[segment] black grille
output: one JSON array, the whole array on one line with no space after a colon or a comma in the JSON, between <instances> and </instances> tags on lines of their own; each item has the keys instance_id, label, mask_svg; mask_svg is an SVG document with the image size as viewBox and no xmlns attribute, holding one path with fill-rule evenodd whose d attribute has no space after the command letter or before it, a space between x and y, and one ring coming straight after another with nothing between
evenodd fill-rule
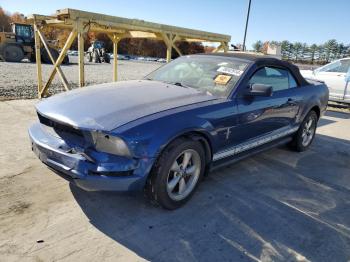
<instances>
[{"instance_id":1,"label":"black grille","mask_svg":"<svg viewBox=\"0 0 350 262\"><path fill-rule=\"evenodd\" d=\"M89 170L89 175L96 176L103 176L120 177L124 177L131 176L133 174L132 171L110 171L112 172L105 171L101 171L101 172Z\"/></svg>"},{"instance_id":2,"label":"black grille","mask_svg":"<svg viewBox=\"0 0 350 262\"><path fill-rule=\"evenodd\" d=\"M38 117L41 124L54 128L56 132L62 132L76 135L82 137L83 137L83 132L71 126L59 123L43 116L39 113L38 112Z\"/></svg>"}]
</instances>

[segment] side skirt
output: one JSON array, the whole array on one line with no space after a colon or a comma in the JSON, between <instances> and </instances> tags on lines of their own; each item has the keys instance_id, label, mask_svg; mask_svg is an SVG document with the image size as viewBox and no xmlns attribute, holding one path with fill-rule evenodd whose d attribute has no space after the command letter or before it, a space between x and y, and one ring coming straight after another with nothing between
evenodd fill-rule
<instances>
[{"instance_id":1,"label":"side skirt","mask_svg":"<svg viewBox=\"0 0 350 262\"><path fill-rule=\"evenodd\" d=\"M224 166L232 164L245 158L259 153L276 147L282 145L286 144L292 141L292 136L288 136L290 137L285 137L265 144L261 146L248 150L232 156L215 161L213 161L211 165L210 170L211 171L215 170Z\"/></svg>"}]
</instances>

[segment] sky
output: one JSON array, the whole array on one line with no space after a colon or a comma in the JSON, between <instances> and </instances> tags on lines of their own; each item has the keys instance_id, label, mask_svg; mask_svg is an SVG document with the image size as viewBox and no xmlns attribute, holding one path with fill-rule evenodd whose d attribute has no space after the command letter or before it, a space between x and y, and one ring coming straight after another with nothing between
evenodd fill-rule
<instances>
[{"instance_id":1,"label":"sky","mask_svg":"<svg viewBox=\"0 0 350 262\"><path fill-rule=\"evenodd\" d=\"M80 0L30 0L0 0L0 6L10 12L19 12L27 15L32 13L49 15L55 13L56 9L70 8L130 18L135 18L148 21L226 34L231 35L231 42L235 44L243 42L245 23L248 4L248 0L177 0L173 1L163 0L100 0L96 1ZM247 36L247 46L249 50L256 40L274 40L278 41L287 40L311 44L313 43L320 44L330 39L335 39L346 44L350 44L350 0L252 0L250 17Z\"/></svg>"}]
</instances>

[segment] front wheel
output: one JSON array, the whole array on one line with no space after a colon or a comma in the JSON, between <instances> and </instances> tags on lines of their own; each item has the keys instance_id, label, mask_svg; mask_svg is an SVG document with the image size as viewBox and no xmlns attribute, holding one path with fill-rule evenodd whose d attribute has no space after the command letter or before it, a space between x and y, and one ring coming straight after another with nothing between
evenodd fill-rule
<instances>
[{"instance_id":1,"label":"front wheel","mask_svg":"<svg viewBox=\"0 0 350 262\"><path fill-rule=\"evenodd\" d=\"M86 56L88 62L92 62L93 58L91 52L88 52Z\"/></svg>"},{"instance_id":2,"label":"front wheel","mask_svg":"<svg viewBox=\"0 0 350 262\"><path fill-rule=\"evenodd\" d=\"M315 111L310 111L301 124L298 130L293 139L292 144L293 147L296 151L301 152L307 150L308 148L311 144L315 136L317 125L318 117Z\"/></svg>"},{"instance_id":3,"label":"front wheel","mask_svg":"<svg viewBox=\"0 0 350 262\"><path fill-rule=\"evenodd\" d=\"M7 62L21 62L21 61L24 57L24 53L21 47L20 47L16 45L8 45L4 47L4 52L3 57L4 55L4 60Z\"/></svg>"},{"instance_id":4,"label":"front wheel","mask_svg":"<svg viewBox=\"0 0 350 262\"><path fill-rule=\"evenodd\" d=\"M154 167L150 178L148 179L146 187L146 193L151 199L167 209L174 209L178 208L187 202L193 194L203 176L205 165L205 155L204 150L200 142L187 139L178 139L173 142L164 150Z\"/></svg>"},{"instance_id":5,"label":"front wheel","mask_svg":"<svg viewBox=\"0 0 350 262\"><path fill-rule=\"evenodd\" d=\"M101 63L101 60L98 50L94 50L93 53L93 59L94 63Z\"/></svg>"}]
</instances>

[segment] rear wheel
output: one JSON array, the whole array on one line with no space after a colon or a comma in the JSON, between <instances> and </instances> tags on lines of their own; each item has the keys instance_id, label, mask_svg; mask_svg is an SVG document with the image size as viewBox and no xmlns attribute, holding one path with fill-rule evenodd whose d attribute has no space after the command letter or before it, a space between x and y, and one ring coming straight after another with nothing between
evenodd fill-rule
<instances>
[{"instance_id":1,"label":"rear wheel","mask_svg":"<svg viewBox=\"0 0 350 262\"><path fill-rule=\"evenodd\" d=\"M110 63L110 56L106 53L105 52L103 56L104 58L104 62L106 63Z\"/></svg>"},{"instance_id":2,"label":"rear wheel","mask_svg":"<svg viewBox=\"0 0 350 262\"><path fill-rule=\"evenodd\" d=\"M35 52L32 52L29 57L30 62L35 63L36 61L36 56Z\"/></svg>"},{"instance_id":3,"label":"rear wheel","mask_svg":"<svg viewBox=\"0 0 350 262\"><path fill-rule=\"evenodd\" d=\"M93 59L92 56L91 52L88 52L87 55L87 60L88 62L92 62Z\"/></svg>"},{"instance_id":4,"label":"rear wheel","mask_svg":"<svg viewBox=\"0 0 350 262\"><path fill-rule=\"evenodd\" d=\"M301 152L307 150L308 148L311 144L315 136L317 125L318 117L315 111L310 111L301 124L298 130L293 139L292 144L293 147L296 151Z\"/></svg>"},{"instance_id":5,"label":"rear wheel","mask_svg":"<svg viewBox=\"0 0 350 262\"><path fill-rule=\"evenodd\" d=\"M42 48L41 54L41 58L44 63L48 64L52 64L52 62L50 58L46 49L44 48ZM55 61L56 61L59 55L59 53L56 49L50 48L50 51L52 56Z\"/></svg>"},{"instance_id":6,"label":"rear wheel","mask_svg":"<svg viewBox=\"0 0 350 262\"><path fill-rule=\"evenodd\" d=\"M94 50L93 53L93 59L94 63L101 63L100 55L99 54L98 50Z\"/></svg>"},{"instance_id":7,"label":"rear wheel","mask_svg":"<svg viewBox=\"0 0 350 262\"><path fill-rule=\"evenodd\" d=\"M14 45L8 45L4 47L4 54L3 56L5 61L10 62L20 62L24 57L24 53L21 47Z\"/></svg>"},{"instance_id":8,"label":"rear wheel","mask_svg":"<svg viewBox=\"0 0 350 262\"><path fill-rule=\"evenodd\" d=\"M146 185L146 193L151 199L167 209L174 209L178 208L187 202L193 194L203 176L205 165L205 155L204 150L200 142L186 139L178 139L169 145L164 151L158 160Z\"/></svg>"},{"instance_id":9,"label":"rear wheel","mask_svg":"<svg viewBox=\"0 0 350 262\"><path fill-rule=\"evenodd\" d=\"M69 57L70 56L66 55L63 60L62 62L64 65L68 65L69 63Z\"/></svg>"}]
</instances>

